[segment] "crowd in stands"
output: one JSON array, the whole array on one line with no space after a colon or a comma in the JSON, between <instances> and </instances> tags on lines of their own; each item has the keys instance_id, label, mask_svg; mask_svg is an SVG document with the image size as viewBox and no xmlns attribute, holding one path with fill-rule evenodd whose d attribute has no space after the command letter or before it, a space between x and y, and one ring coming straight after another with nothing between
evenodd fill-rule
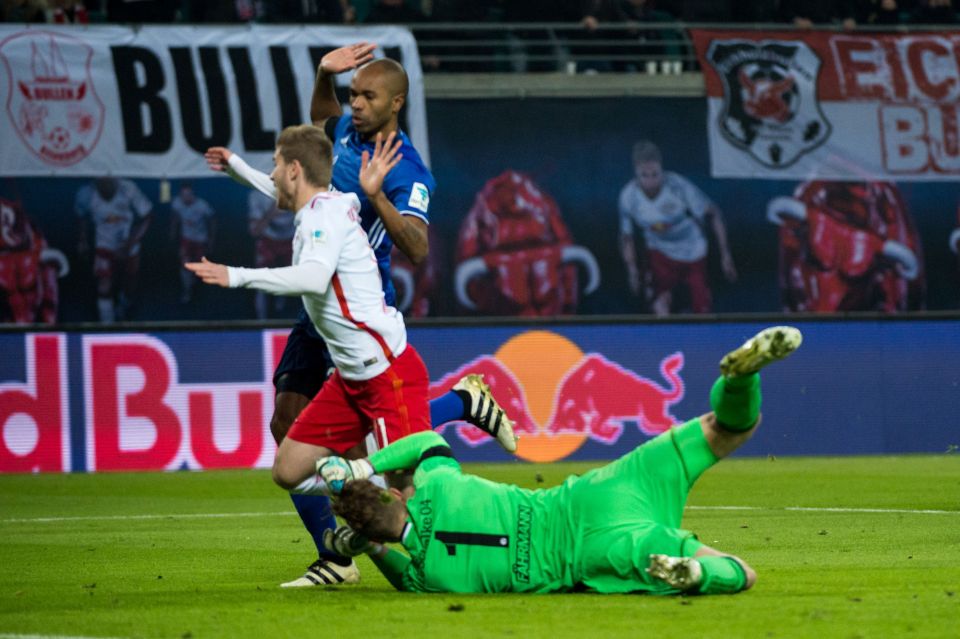
<instances>
[{"instance_id":1,"label":"crowd in stands","mask_svg":"<svg viewBox=\"0 0 960 639\"><path fill-rule=\"evenodd\" d=\"M253 21L273 23L378 24L414 24L430 22L560 22L581 24L587 34L597 31L600 24L658 21L761 23L787 22L801 28L829 24L851 29L859 25L926 24L958 22L958 0L715 0L0 0L0 21L15 22L85 23L94 22L145 23L240 23Z\"/></svg>"}]
</instances>

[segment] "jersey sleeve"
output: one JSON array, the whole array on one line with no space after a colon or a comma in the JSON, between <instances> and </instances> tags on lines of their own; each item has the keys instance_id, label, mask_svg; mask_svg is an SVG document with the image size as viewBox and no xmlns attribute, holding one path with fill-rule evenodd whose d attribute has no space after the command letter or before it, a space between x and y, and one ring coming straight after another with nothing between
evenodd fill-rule
<instances>
[{"instance_id":1,"label":"jersey sleeve","mask_svg":"<svg viewBox=\"0 0 960 639\"><path fill-rule=\"evenodd\" d=\"M424 431L402 438L371 455L369 461L377 473L395 470L404 470L417 468L417 474L422 470L427 473L438 467L445 467L454 468L458 473L461 467L453 457L451 449L443 437L433 431Z\"/></svg>"},{"instance_id":2,"label":"jersey sleeve","mask_svg":"<svg viewBox=\"0 0 960 639\"><path fill-rule=\"evenodd\" d=\"M127 180L121 182L134 210L139 217L144 217L152 211L153 206L149 199L144 195L134 182Z\"/></svg>"},{"instance_id":3,"label":"jersey sleeve","mask_svg":"<svg viewBox=\"0 0 960 639\"><path fill-rule=\"evenodd\" d=\"M215 211L211 205L205 199L201 199L198 201L202 204L203 214L207 219L215 215Z\"/></svg>"},{"instance_id":4,"label":"jersey sleeve","mask_svg":"<svg viewBox=\"0 0 960 639\"><path fill-rule=\"evenodd\" d=\"M705 216L712 203L705 193L685 177L673 173L671 176L688 207L688 209L697 220L702 220Z\"/></svg>"},{"instance_id":5,"label":"jersey sleeve","mask_svg":"<svg viewBox=\"0 0 960 639\"><path fill-rule=\"evenodd\" d=\"M435 186L434 178L418 159L412 159L408 161L405 157L387 176L384 186L384 191L390 201L400 214L417 217L429 224L429 205ZM411 146L408 150L402 149L401 153L415 152Z\"/></svg>"},{"instance_id":6,"label":"jersey sleeve","mask_svg":"<svg viewBox=\"0 0 960 639\"><path fill-rule=\"evenodd\" d=\"M304 211L299 230L302 240L302 244L297 263L302 264L309 262L315 262L323 265L331 277L336 270L340 254L346 238L344 228L336 223L335 216L328 214L322 214L316 211Z\"/></svg>"}]
</instances>

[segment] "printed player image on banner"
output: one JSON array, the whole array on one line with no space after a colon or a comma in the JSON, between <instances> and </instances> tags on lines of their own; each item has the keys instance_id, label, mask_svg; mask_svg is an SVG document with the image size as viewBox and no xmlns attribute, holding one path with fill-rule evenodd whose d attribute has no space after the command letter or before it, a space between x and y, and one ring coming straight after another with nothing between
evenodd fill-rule
<instances>
[{"instance_id":1,"label":"printed player image on banner","mask_svg":"<svg viewBox=\"0 0 960 639\"><path fill-rule=\"evenodd\" d=\"M708 98L708 127L712 174L718 177L781 179L901 180L955 180L960 174L960 143L957 136L960 90L960 41L946 34L926 33L892 34L821 31L795 32L755 32L695 29L691 31L704 76Z\"/></svg>"}]
</instances>

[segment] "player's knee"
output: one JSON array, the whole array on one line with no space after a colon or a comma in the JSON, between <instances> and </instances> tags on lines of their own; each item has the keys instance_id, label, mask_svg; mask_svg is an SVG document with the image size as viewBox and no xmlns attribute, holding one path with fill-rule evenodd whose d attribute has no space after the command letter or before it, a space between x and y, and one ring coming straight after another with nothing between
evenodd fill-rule
<instances>
[{"instance_id":1,"label":"player's knee","mask_svg":"<svg viewBox=\"0 0 960 639\"><path fill-rule=\"evenodd\" d=\"M272 468L272 478L274 483L285 490L290 490L298 485L298 478L294 477L290 469L286 467L279 459L276 459Z\"/></svg>"},{"instance_id":2,"label":"player's knee","mask_svg":"<svg viewBox=\"0 0 960 639\"><path fill-rule=\"evenodd\" d=\"M277 443L281 442L300 413L309 402L309 398L301 394L287 391L277 392L275 399L274 412L271 418L270 425L271 431Z\"/></svg>"}]
</instances>

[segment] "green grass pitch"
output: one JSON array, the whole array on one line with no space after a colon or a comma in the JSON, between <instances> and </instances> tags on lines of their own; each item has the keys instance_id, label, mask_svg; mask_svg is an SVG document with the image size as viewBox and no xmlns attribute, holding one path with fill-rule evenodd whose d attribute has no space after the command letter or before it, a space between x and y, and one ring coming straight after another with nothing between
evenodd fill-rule
<instances>
[{"instance_id":1,"label":"green grass pitch","mask_svg":"<svg viewBox=\"0 0 960 639\"><path fill-rule=\"evenodd\" d=\"M564 637L814 637L819 638L960 637L960 456L746 459L727 460L706 474L690 496L684 524L708 544L741 555L760 573L755 589L735 596L667 597L594 595L418 595L395 593L367 559L361 560L362 584L347 587L281 590L276 585L297 575L315 557L311 541L295 517L289 500L262 471L231 472L15 476L0 476L0 636L159 637L198 639L209 637L512 637L557 639ZM531 464L467 465L468 471L530 487L554 485L593 464Z\"/></svg>"}]
</instances>

